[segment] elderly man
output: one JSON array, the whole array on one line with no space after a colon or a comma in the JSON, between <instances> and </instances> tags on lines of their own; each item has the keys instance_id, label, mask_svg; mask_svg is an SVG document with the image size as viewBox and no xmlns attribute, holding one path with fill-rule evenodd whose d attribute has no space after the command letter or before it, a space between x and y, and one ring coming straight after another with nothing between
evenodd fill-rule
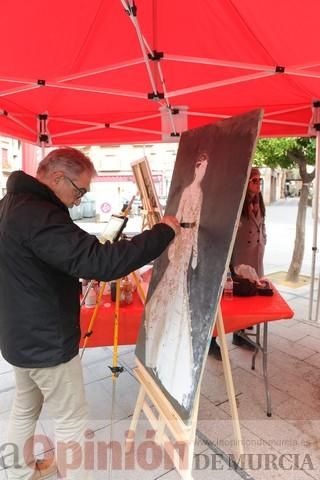
<instances>
[{"instance_id":1,"label":"elderly man","mask_svg":"<svg viewBox=\"0 0 320 480\"><path fill-rule=\"evenodd\" d=\"M9 479L35 479L39 477L33 455L33 438L37 421L44 401L55 422L56 443L64 445L75 445L72 454L81 460L81 446L87 422L87 405L85 397L82 373L78 352L80 336L79 277L108 281L124 276L154 259L162 253L181 228L174 217L164 217L159 224L128 241L100 244L96 237L87 233L72 222L67 208L79 204L82 196L87 192L92 178L96 173L92 162L80 151L70 148L61 148L51 152L39 163L36 179L20 171L14 172L8 179L6 196L0 202L0 345L3 357L13 366L16 382L16 393L9 426L8 440L17 446L19 451L19 463L8 470ZM68 472L67 478L84 480L91 477L78 462L80 467Z\"/></svg>"}]
</instances>

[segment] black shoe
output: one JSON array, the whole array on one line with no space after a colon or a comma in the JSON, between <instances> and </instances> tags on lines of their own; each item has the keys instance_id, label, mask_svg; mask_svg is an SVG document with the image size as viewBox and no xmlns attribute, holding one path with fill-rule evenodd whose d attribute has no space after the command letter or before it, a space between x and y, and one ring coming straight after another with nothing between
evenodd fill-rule
<instances>
[{"instance_id":1,"label":"black shoe","mask_svg":"<svg viewBox=\"0 0 320 480\"><path fill-rule=\"evenodd\" d=\"M233 332L233 337L232 344L236 345L237 346L244 347L250 350L254 351L255 349L255 347L248 339L244 338L241 336L236 332L234 334Z\"/></svg>"},{"instance_id":2,"label":"black shoe","mask_svg":"<svg viewBox=\"0 0 320 480\"><path fill-rule=\"evenodd\" d=\"M222 358L220 348L216 341L216 337L212 337L211 343L209 349L209 353L212 354L215 359L219 361L222 361Z\"/></svg>"}]
</instances>

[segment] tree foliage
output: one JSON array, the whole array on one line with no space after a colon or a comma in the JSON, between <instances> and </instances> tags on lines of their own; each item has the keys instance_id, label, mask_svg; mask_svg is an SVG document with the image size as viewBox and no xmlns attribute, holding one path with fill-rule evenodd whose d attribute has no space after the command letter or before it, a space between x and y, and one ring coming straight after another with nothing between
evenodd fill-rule
<instances>
[{"instance_id":1,"label":"tree foliage","mask_svg":"<svg viewBox=\"0 0 320 480\"><path fill-rule=\"evenodd\" d=\"M315 138L297 138L293 137L291 138L273 138L269 139L263 138L258 140L255 158L255 164L258 166L267 166L271 168L281 167L279 168L289 169L298 167L296 159L297 157L303 157L308 165L315 165Z\"/></svg>"}]
</instances>

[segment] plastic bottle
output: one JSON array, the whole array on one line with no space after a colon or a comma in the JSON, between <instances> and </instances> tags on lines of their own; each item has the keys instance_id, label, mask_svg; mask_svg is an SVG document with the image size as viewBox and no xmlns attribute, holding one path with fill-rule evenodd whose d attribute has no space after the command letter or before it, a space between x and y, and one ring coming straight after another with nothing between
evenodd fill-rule
<instances>
[{"instance_id":1,"label":"plastic bottle","mask_svg":"<svg viewBox=\"0 0 320 480\"><path fill-rule=\"evenodd\" d=\"M124 299L126 304L131 304L133 300L132 287L131 281L127 278L129 277L125 277L123 284L124 295Z\"/></svg>"},{"instance_id":2,"label":"plastic bottle","mask_svg":"<svg viewBox=\"0 0 320 480\"><path fill-rule=\"evenodd\" d=\"M111 301L115 302L116 300L116 281L111 281L110 284L111 300Z\"/></svg>"},{"instance_id":3,"label":"plastic bottle","mask_svg":"<svg viewBox=\"0 0 320 480\"><path fill-rule=\"evenodd\" d=\"M91 287L85 300L85 304L87 307L91 307L96 305L96 290L94 286L91 286Z\"/></svg>"},{"instance_id":4,"label":"plastic bottle","mask_svg":"<svg viewBox=\"0 0 320 480\"><path fill-rule=\"evenodd\" d=\"M224 287L224 298L227 299L232 299L233 297L233 282L232 278L231 273L232 272L228 271Z\"/></svg>"},{"instance_id":5,"label":"plastic bottle","mask_svg":"<svg viewBox=\"0 0 320 480\"><path fill-rule=\"evenodd\" d=\"M81 280L82 286L82 295L84 296L88 287L88 282L89 284L88 280L83 279Z\"/></svg>"}]
</instances>

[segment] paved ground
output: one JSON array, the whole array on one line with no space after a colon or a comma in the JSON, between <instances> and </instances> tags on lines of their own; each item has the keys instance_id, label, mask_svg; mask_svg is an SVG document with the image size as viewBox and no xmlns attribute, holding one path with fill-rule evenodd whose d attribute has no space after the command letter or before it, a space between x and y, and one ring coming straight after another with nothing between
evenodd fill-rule
<instances>
[{"instance_id":1,"label":"paved ground","mask_svg":"<svg viewBox=\"0 0 320 480\"><path fill-rule=\"evenodd\" d=\"M273 414L271 418L267 418L264 386L261 374L261 357L258 358L256 371L251 370L251 352L231 345L231 334L227 337L244 444L244 470L234 470L231 460L236 451L222 365L209 355L202 384L193 475L196 480L223 479L228 480L251 479L304 480L319 479L320 461L320 423L319 419L320 403L320 329L317 323L306 322L309 291L308 286L292 289L278 285L279 289L296 313L294 320L271 322L269 337L269 375ZM95 432L91 445L95 448L99 441L110 441L110 426L113 419L112 439L119 441L120 461L110 476L105 469L98 469L96 460L94 479L114 478L124 480L151 479L175 480L179 478L176 472L167 465L160 453L148 448L154 446L153 442L146 443L146 431L151 428L142 418L139 422L135 452L130 462L123 452L124 431L128 428L137 398L138 385L133 375L134 364L134 347L120 347L119 362L125 369L116 382L112 382L108 366L111 362L112 348L87 349L83 362L87 394L90 408L91 426ZM295 199L289 199L267 208L268 247L266 253L266 273L287 269L291 256L297 205ZM5 432L14 393L14 382L11 367L0 357L0 457L4 452ZM311 262L311 240L312 236L311 219L308 213L306 252L302 273L309 274ZM49 437L54 429L44 410L38 432ZM5 480L7 470L0 467L0 480ZM40 443L36 446L39 453L49 447ZM116 400L112 403L113 387ZM3 460L8 463L10 457Z\"/></svg>"}]
</instances>

